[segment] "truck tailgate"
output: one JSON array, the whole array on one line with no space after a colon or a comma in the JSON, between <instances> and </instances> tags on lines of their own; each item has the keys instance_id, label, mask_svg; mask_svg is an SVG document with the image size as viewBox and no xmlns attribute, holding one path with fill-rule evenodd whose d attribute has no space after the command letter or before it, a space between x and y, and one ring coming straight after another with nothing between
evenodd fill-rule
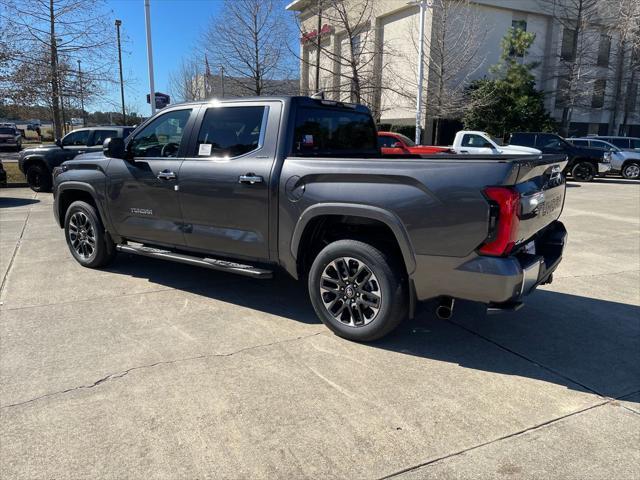
<instances>
[{"instance_id":1,"label":"truck tailgate","mask_svg":"<svg viewBox=\"0 0 640 480\"><path fill-rule=\"evenodd\" d=\"M520 193L520 204L519 221L516 244L527 240L559 218L564 205L566 185L564 176L562 173L567 163L566 157L562 155L544 155L534 158L530 157L518 161L518 169L515 188Z\"/></svg>"}]
</instances>

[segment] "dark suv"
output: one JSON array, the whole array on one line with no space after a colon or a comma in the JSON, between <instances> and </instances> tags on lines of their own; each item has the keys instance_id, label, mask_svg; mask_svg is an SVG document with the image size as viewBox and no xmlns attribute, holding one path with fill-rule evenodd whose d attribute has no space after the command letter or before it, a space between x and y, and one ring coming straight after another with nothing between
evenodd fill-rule
<instances>
[{"instance_id":1,"label":"dark suv","mask_svg":"<svg viewBox=\"0 0 640 480\"><path fill-rule=\"evenodd\" d=\"M595 148L581 147L574 145L558 135L553 133L533 132L515 132L510 135L509 144L536 148L542 151L543 154L566 154L569 160L565 169L565 174L570 174L574 180L583 181L587 182L591 181L598 175L604 176L611 168L611 153Z\"/></svg>"},{"instance_id":2,"label":"dark suv","mask_svg":"<svg viewBox=\"0 0 640 480\"><path fill-rule=\"evenodd\" d=\"M108 138L126 138L133 131L135 127L115 126L99 126L77 129L69 133L61 139L57 140L55 144L43 145L23 150L19 157L19 168L25 175L28 183L32 190L39 192L46 192L51 190L53 169L64 162L84 153L101 151L104 141Z\"/></svg>"}]
</instances>

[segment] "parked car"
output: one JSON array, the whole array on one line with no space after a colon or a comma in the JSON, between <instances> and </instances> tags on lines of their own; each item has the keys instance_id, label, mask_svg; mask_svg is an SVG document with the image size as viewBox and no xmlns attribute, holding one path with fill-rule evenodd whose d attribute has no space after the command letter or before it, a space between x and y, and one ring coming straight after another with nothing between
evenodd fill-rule
<instances>
[{"instance_id":1,"label":"parked car","mask_svg":"<svg viewBox=\"0 0 640 480\"><path fill-rule=\"evenodd\" d=\"M569 161L565 169L565 174L570 174L574 180L588 182L592 181L598 174L605 174L611 170L611 153L599 149L576 146L556 134L543 132L515 132L510 135L509 140L509 145L525 146L534 147L546 154L560 154L567 155Z\"/></svg>"},{"instance_id":2,"label":"parked car","mask_svg":"<svg viewBox=\"0 0 640 480\"><path fill-rule=\"evenodd\" d=\"M2 162L0 160L0 187L6 187L7 185L7 175L6 171L3 166Z\"/></svg>"},{"instance_id":3,"label":"parked car","mask_svg":"<svg viewBox=\"0 0 640 480\"><path fill-rule=\"evenodd\" d=\"M416 301L440 297L438 315L448 318L455 298L481 302L496 310L514 310L537 285L549 283L562 255L567 231L558 220L565 200L564 156L480 156L434 155L425 158L387 159L380 155L375 124L367 107L305 97L259 97L167 106L136 129L125 143L122 138L111 138L100 152L68 161L54 171L54 212L74 259L87 268L106 266L118 251L201 266L256 278L270 278L274 270L282 269L296 279L305 280L316 315L335 333L351 340L368 341L384 336L415 310Z\"/></svg>"},{"instance_id":4,"label":"parked car","mask_svg":"<svg viewBox=\"0 0 640 480\"><path fill-rule=\"evenodd\" d=\"M4 126L0 126L0 147L7 147L15 149L16 151L20 151L22 148L22 134L18 129L14 127Z\"/></svg>"},{"instance_id":5,"label":"parked car","mask_svg":"<svg viewBox=\"0 0 640 480\"><path fill-rule=\"evenodd\" d=\"M627 179L640 179L640 150L636 151L632 150L623 150L614 145L599 138L591 137L585 137L583 138L571 138L567 139L576 146L585 147L597 148L611 153L611 172L620 174Z\"/></svg>"},{"instance_id":6,"label":"parked car","mask_svg":"<svg viewBox=\"0 0 640 480\"><path fill-rule=\"evenodd\" d=\"M451 150L459 154L500 154L527 155L542 154L540 150L534 148L515 146L511 146L499 145L496 141L492 139L488 133L480 131L460 131L456 133Z\"/></svg>"},{"instance_id":7,"label":"parked car","mask_svg":"<svg viewBox=\"0 0 640 480\"><path fill-rule=\"evenodd\" d=\"M640 138L636 137L610 136L589 136L589 138L599 139L610 143L614 145L623 150L631 150L640 151Z\"/></svg>"},{"instance_id":8,"label":"parked car","mask_svg":"<svg viewBox=\"0 0 640 480\"><path fill-rule=\"evenodd\" d=\"M392 132L378 131L378 144L383 155L415 155L430 154L450 152L448 147L431 146L423 145L416 145L415 142L406 136L398 133Z\"/></svg>"},{"instance_id":9,"label":"parked car","mask_svg":"<svg viewBox=\"0 0 640 480\"><path fill-rule=\"evenodd\" d=\"M52 182L52 172L55 167L83 153L101 151L104 141L108 138L123 138L127 136L133 131L133 127L113 126L101 126L78 129L69 133L54 144L40 146L23 150L19 157L19 168L25 175L28 183L32 190L39 192L46 192L51 190Z\"/></svg>"}]
</instances>

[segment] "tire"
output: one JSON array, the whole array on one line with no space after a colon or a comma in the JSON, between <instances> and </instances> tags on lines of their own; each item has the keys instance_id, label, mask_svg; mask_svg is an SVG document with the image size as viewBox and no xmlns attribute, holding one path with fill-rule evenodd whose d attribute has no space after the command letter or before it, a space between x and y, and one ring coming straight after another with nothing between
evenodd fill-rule
<instances>
[{"instance_id":1,"label":"tire","mask_svg":"<svg viewBox=\"0 0 640 480\"><path fill-rule=\"evenodd\" d=\"M576 163L571 171L572 176L574 180L584 182L592 182L597 173L596 170L590 162L583 161Z\"/></svg>"},{"instance_id":2,"label":"tire","mask_svg":"<svg viewBox=\"0 0 640 480\"><path fill-rule=\"evenodd\" d=\"M116 254L115 245L106 231L95 208L91 205L82 201L77 201L72 203L66 211L64 224L65 238L71 254L82 266L90 268L97 268L108 265L114 258Z\"/></svg>"},{"instance_id":3,"label":"tire","mask_svg":"<svg viewBox=\"0 0 640 480\"><path fill-rule=\"evenodd\" d=\"M52 179L51 175L43 165L39 164L35 164L28 167L26 174L27 183L32 190L36 192L51 192Z\"/></svg>"},{"instance_id":4,"label":"tire","mask_svg":"<svg viewBox=\"0 0 640 480\"><path fill-rule=\"evenodd\" d=\"M361 342L373 341L384 336L393 330L407 316L408 297L406 276L398 261L384 254L376 248L364 242L353 240L339 240L328 245L316 256L309 273L308 282L309 295L315 311L322 322L337 335L346 339ZM353 310L350 305L357 305Z\"/></svg>"},{"instance_id":5,"label":"tire","mask_svg":"<svg viewBox=\"0 0 640 480\"><path fill-rule=\"evenodd\" d=\"M628 179L636 180L640 178L640 162L629 162L623 166L621 173L623 178Z\"/></svg>"}]
</instances>

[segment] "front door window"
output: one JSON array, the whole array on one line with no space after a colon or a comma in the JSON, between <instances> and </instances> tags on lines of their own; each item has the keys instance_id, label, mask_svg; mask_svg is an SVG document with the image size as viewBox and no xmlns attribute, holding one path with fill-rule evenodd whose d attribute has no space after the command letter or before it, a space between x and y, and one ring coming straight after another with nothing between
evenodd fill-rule
<instances>
[{"instance_id":1,"label":"front door window","mask_svg":"<svg viewBox=\"0 0 640 480\"><path fill-rule=\"evenodd\" d=\"M172 158L177 157L182 142L184 130L191 113L191 109L175 110L162 115L154 119L133 138L129 145L134 157L161 157Z\"/></svg>"}]
</instances>

